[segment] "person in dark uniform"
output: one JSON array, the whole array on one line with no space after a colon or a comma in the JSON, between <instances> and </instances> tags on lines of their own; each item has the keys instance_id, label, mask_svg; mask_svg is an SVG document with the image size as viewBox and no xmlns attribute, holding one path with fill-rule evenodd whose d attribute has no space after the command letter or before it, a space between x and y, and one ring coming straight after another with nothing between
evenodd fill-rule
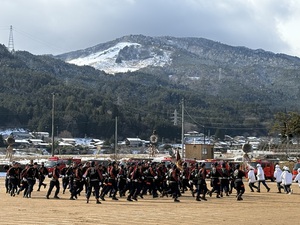
<instances>
[{"instance_id":1,"label":"person in dark uniform","mask_svg":"<svg viewBox=\"0 0 300 225\"><path fill-rule=\"evenodd\" d=\"M140 193L142 189L142 183L144 180L142 168L142 164L140 161L135 167L131 167L133 168L131 174L130 172L131 188L129 194L127 198L127 201L132 201L132 199L136 201L137 201L137 197Z\"/></svg>"},{"instance_id":2,"label":"person in dark uniform","mask_svg":"<svg viewBox=\"0 0 300 225\"><path fill-rule=\"evenodd\" d=\"M28 188L27 173L28 169L30 168L30 164L26 164L24 169L21 171L20 175L21 183L20 181L20 186L17 192L18 196L20 193L20 192L24 191L23 197L24 197L25 199Z\"/></svg>"},{"instance_id":3,"label":"person in dark uniform","mask_svg":"<svg viewBox=\"0 0 300 225\"><path fill-rule=\"evenodd\" d=\"M16 192L17 192L17 190L19 183L19 174L18 163L16 162L14 162L12 167L10 167L10 168L7 172L7 174L9 178L9 182L11 186L9 194L14 197Z\"/></svg>"},{"instance_id":4,"label":"person in dark uniform","mask_svg":"<svg viewBox=\"0 0 300 225\"><path fill-rule=\"evenodd\" d=\"M187 162L183 163L183 170L181 171L182 183L182 193L184 193L187 189L188 188L189 188L194 198L194 194L193 185L194 184L190 183L191 173L191 168L187 166Z\"/></svg>"},{"instance_id":5,"label":"person in dark uniform","mask_svg":"<svg viewBox=\"0 0 300 225\"><path fill-rule=\"evenodd\" d=\"M227 197L228 195L229 197L229 178L230 176L229 171L228 171L226 162L223 162L222 165L221 172L220 170L221 174L221 179L220 177L221 183L221 187L220 191L221 189L220 195L221 193L221 197L223 197L223 191Z\"/></svg>"},{"instance_id":6,"label":"person in dark uniform","mask_svg":"<svg viewBox=\"0 0 300 225\"><path fill-rule=\"evenodd\" d=\"M101 202L99 200L99 191L100 187L99 183L101 179L102 181L102 175L98 167L96 166L94 160L93 162L92 160L91 165L86 171L84 175L84 177L86 177L88 187L86 195L87 203L89 203L89 199L91 195L93 189L94 189L96 201L96 204L101 204Z\"/></svg>"},{"instance_id":7,"label":"person in dark uniform","mask_svg":"<svg viewBox=\"0 0 300 225\"><path fill-rule=\"evenodd\" d=\"M228 167L229 165L228 169L229 177L229 194L231 194L233 190L233 189L235 186L233 177L234 169L235 171L234 164L231 162L229 162Z\"/></svg>"},{"instance_id":8,"label":"person in dark uniform","mask_svg":"<svg viewBox=\"0 0 300 225\"><path fill-rule=\"evenodd\" d=\"M77 197L75 187L75 171L77 170L77 166L78 166L76 162L73 162L72 166L69 167L66 172L67 176L69 179L68 183L69 185L69 190L71 194L70 200L73 200L73 195L74 193L74 197Z\"/></svg>"},{"instance_id":9,"label":"person in dark uniform","mask_svg":"<svg viewBox=\"0 0 300 225\"><path fill-rule=\"evenodd\" d=\"M104 196L111 191L112 191L112 200L118 200L118 198L116 196L118 188L117 187L117 176L119 172L118 165L115 161L114 161L110 167L109 166L107 173L108 171L108 181L107 185L105 189L101 195L100 197L104 202L105 200Z\"/></svg>"},{"instance_id":10,"label":"person in dark uniform","mask_svg":"<svg viewBox=\"0 0 300 225\"><path fill-rule=\"evenodd\" d=\"M60 171L59 167L60 165L61 164L57 163L52 173L52 178L50 182L49 188L47 193L46 198L49 199L49 197L54 187L56 187L56 190L54 196L55 199L59 199L58 195L60 190L60 184L59 179L60 175Z\"/></svg>"},{"instance_id":11,"label":"person in dark uniform","mask_svg":"<svg viewBox=\"0 0 300 225\"><path fill-rule=\"evenodd\" d=\"M39 182L37 192L38 190L39 192L42 185L45 189L46 188L46 184L43 183L45 179L45 178L48 174L48 170L47 169L44 165L44 162L42 162L41 165L38 170L39 174Z\"/></svg>"},{"instance_id":12,"label":"person in dark uniform","mask_svg":"<svg viewBox=\"0 0 300 225\"><path fill-rule=\"evenodd\" d=\"M179 202L181 201L177 198L181 195L180 192L179 187L180 171L176 165L174 164L171 169L170 169L168 173L169 183L169 188L170 186L172 196L174 200L174 202Z\"/></svg>"},{"instance_id":13,"label":"person in dark uniform","mask_svg":"<svg viewBox=\"0 0 300 225\"><path fill-rule=\"evenodd\" d=\"M67 164L67 166L61 169L60 173L62 178L62 184L63 192L61 193L65 194L65 192L69 185L69 181L72 169L72 166L69 164L71 163Z\"/></svg>"},{"instance_id":14,"label":"person in dark uniform","mask_svg":"<svg viewBox=\"0 0 300 225\"><path fill-rule=\"evenodd\" d=\"M155 181L158 177L158 175L156 169L156 165L153 161L148 168L144 171L145 179L145 189L144 193L148 192L147 191L147 190L151 193L152 193L153 198L157 198L158 197L157 190L156 182Z\"/></svg>"},{"instance_id":15,"label":"person in dark uniform","mask_svg":"<svg viewBox=\"0 0 300 225\"><path fill-rule=\"evenodd\" d=\"M7 173L10 168L10 166L8 165L4 165L3 167L6 173L5 179L5 183L6 193L10 193L9 192L11 188L10 186L11 186L9 182L9 177L8 173Z\"/></svg>"},{"instance_id":16,"label":"person in dark uniform","mask_svg":"<svg viewBox=\"0 0 300 225\"><path fill-rule=\"evenodd\" d=\"M204 163L202 163L200 167L201 167L198 171L196 175L197 181L196 186L197 184L197 192L196 201L201 201L201 199L205 201L207 201L207 198L206 200L205 196L208 190L206 182L206 180L205 180L208 173L207 172L205 166L207 165ZM200 200L200 195L202 192L202 196Z\"/></svg>"},{"instance_id":17,"label":"person in dark uniform","mask_svg":"<svg viewBox=\"0 0 300 225\"><path fill-rule=\"evenodd\" d=\"M82 174L86 174L85 173L90 166L90 162L88 161L83 165L82 170ZM83 177L82 184L82 185L85 189L85 194L86 194L88 189L88 185L86 181L85 177Z\"/></svg>"},{"instance_id":18,"label":"person in dark uniform","mask_svg":"<svg viewBox=\"0 0 300 225\"><path fill-rule=\"evenodd\" d=\"M126 183L127 171L124 165L120 165L119 174L118 172L117 179L117 183L119 194L120 197L125 196L126 188Z\"/></svg>"},{"instance_id":19,"label":"person in dark uniform","mask_svg":"<svg viewBox=\"0 0 300 225\"><path fill-rule=\"evenodd\" d=\"M234 179L235 187L237 191L237 201L243 200L242 196L245 191L245 189L244 185L243 180L242 180L245 175L245 173L241 170L240 169L240 165L238 164L234 167L236 168L233 174Z\"/></svg>"},{"instance_id":20,"label":"person in dark uniform","mask_svg":"<svg viewBox=\"0 0 300 225\"><path fill-rule=\"evenodd\" d=\"M213 190L209 191L210 198L212 195L212 193L216 192L217 193L216 198L220 198L220 179L221 175L217 167L218 165L218 163L216 162L212 164L211 175L211 185L212 189Z\"/></svg>"},{"instance_id":21,"label":"person in dark uniform","mask_svg":"<svg viewBox=\"0 0 300 225\"><path fill-rule=\"evenodd\" d=\"M80 162L76 168L74 172L74 178L73 176L74 181L72 191L70 190L71 191L71 195L70 200L72 200L77 199L77 195L81 195L80 194L83 189L83 182L82 184L83 177L82 168L83 166Z\"/></svg>"},{"instance_id":22,"label":"person in dark uniform","mask_svg":"<svg viewBox=\"0 0 300 225\"><path fill-rule=\"evenodd\" d=\"M36 162L32 165L33 164L30 164L28 170L27 168L26 177L28 184L28 188L25 194L25 197L30 198L31 198L31 194L33 190L33 188L36 182L36 179L40 178L38 176L38 167L37 169L38 164Z\"/></svg>"}]
</instances>

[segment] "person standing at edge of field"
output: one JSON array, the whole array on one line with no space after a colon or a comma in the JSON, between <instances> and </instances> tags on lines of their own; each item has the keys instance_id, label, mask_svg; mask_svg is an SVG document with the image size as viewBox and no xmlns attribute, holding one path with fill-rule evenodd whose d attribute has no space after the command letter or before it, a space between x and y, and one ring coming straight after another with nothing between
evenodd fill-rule
<instances>
[{"instance_id":1,"label":"person standing at edge of field","mask_svg":"<svg viewBox=\"0 0 300 225\"><path fill-rule=\"evenodd\" d=\"M242 180L245 175L245 173L241 170L240 169L240 165L238 164L234 167L236 168L233 174L234 181L236 190L237 190L237 201L239 201L243 200L242 195L244 194L245 190L245 189L244 185L243 180Z\"/></svg>"},{"instance_id":2,"label":"person standing at edge of field","mask_svg":"<svg viewBox=\"0 0 300 225\"><path fill-rule=\"evenodd\" d=\"M282 181L281 174L282 176L282 170L281 170L279 165L277 164L275 167L274 175L273 175L277 184L278 192L276 193L281 193L281 189L283 189L285 188L281 185Z\"/></svg>"},{"instance_id":3,"label":"person standing at edge of field","mask_svg":"<svg viewBox=\"0 0 300 225\"><path fill-rule=\"evenodd\" d=\"M10 162L12 162L13 156L13 149L12 145L8 145L8 146L6 150L6 154L5 158L9 159Z\"/></svg>"},{"instance_id":4,"label":"person standing at edge of field","mask_svg":"<svg viewBox=\"0 0 300 225\"><path fill-rule=\"evenodd\" d=\"M59 179L60 175L60 171L59 167L60 165L61 164L57 163L53 171L51 177L52 175L52 178L50 182L49 188L47 193L46 198L49 199L49 197L54 187L56 187L56 189L54 197L55 199L59 199L58 195L60 190L60 184Z\"/></svg>"},{"instance_id":5,"label":"person standing at edge of field","mask_svg":"<svg viewBox=\"0 0 300 225\"><path fill-rule=\"evenodd\" d=\"M282 177L282 182L284 189L287 195L288 194L292 194L293 192L292 188L291 190L292 180L292 174L287 166L285 166L283 167L284 171L282 172L281 179Z\"/></svg>"},{"instance_id":6,"label":"person standing at edge of field","mask_svg":"<svg viewBox=\"0 0 300 225\"><path fill-rule=\"evenodd\" d=\"M260 188L261 184L263 184L267 190L268 193L270 190L270 189L266 183L265 180L265 176L262 166L261 168L261 164L258 164L256 165L257 169L257 176L258 184L258 188L257 192L260 192Z\"/></svg>"},{"instance_id":7,"label":"person standing at edge of field","mask_svg":"<svg viewBox=\"0 0 300 225\"><path fill-rule=\"evenodd\" d=\"M258 190L258 188L255 184L256 180L257 181L255 176L254 169L251 165L249 168L248 175L248 179L249 187L252 193L253 191L254 193L254 189L252 188L254 188Z\"/></svg>"}]
</instances>

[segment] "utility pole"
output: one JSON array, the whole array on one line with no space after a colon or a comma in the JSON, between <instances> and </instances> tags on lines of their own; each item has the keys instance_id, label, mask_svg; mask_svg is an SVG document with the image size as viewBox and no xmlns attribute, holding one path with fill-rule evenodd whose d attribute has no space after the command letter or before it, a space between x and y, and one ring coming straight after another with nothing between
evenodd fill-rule
<instances>
[{"instance_id":1,"label":"utility pole","mask_svg":"<svg viewBox=\"0 0 300 225\"><path fill-rule=\"evenodd\" d=\"M182 149L182 153L181 151L182 158L185 158L184 153L184 99L182 99L182 105L181 103L182 107L181 106L182 110L182 114L181 112L182 116L181 122L182 130L181 137L182 147L181 145Z\"/></svg>"},{"instance_id":2,"label":"utility pole","mask_svg":"<svg viewBox=\"0 0 300 225\"><path fill-rule=\"evenodd\" d=\"M178 114L176 109L175 108L173 115L175 116L172 117L173 121L173 125L176 126L178 125Z\"/></svg>"},{"instance_id":3,"label":"utility pole","mask_svg":"<svg viewBox=\"0 0 300 225\"><path fill-rule=\"evenodd\" d=\"M51 151L51 155L54 156L54 120L55 104L55 93L52 93L52 142Z\"/></svg>"},{"instance_id":4,"label":"utility pole","mask_svg":"<svg viewBox=\"0 0 300 225\"><path fill-rule=\"evenodd\" d=\"M118 134L117 129L118 128L117 125L118 118L116 115L115 120L115 143L114 148L115 154L115 158L117 161L117 148L118 147L117 134Z\"/></svg>"},{"instance_id":5,"label":"utility pole","mask_svg":"<svg viewBox=\"0 0 300 225\"><path fill-rule=\"evenodd\" d=\"M11 24L10 29L9 39L8 46L8 52L9 50L12 54L14 51L14 46L13 33L13 29Z\"/></svg>"}]
</instances>

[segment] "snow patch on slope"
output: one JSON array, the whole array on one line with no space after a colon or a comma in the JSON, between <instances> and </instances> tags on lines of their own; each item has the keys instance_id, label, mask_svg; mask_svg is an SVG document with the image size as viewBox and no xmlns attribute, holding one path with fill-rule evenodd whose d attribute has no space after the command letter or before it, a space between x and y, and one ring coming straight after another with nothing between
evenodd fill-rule
<instances>
[{"instance_id":1,"label":"snow patch on slope","mask_svg":"<svg viewBox=\"0 0 300 225\"><path fill-rule=\"evenodd\" d=\"M163 55L158 55L153 53L150 58L145 59L141 60L124 60L120 63L115 63L120 50L128 46L141 46L140 44L136 43L125 42L121 42L110 48L106 50L91 54L87 56L73 59L66 62L80 66L88 65L94 67L95 69L102 70L109 74L113 74L117 73L128 72L136 71L142 68L149 66L159 66L161 67L167 64L171 63L171 52L163 51Z\"/></svg>"}]
</instances>

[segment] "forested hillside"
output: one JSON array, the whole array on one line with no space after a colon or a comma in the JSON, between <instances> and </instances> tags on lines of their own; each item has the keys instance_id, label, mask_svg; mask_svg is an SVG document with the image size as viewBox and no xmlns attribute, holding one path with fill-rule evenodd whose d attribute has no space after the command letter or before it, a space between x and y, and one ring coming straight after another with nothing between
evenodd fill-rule
<instances>
[{"instance_id":1,"label":"forested hillside","mask_svg":"<svg viewBox=\"0 0 300 225\"><path fill-rule=\"evenodd\" d=\"M242 59L236 60L240 67L234 66L233 57L240 57L245 49L247 53L246 61L252 58L250 49L241 48L238 56L228 54L233 49L226 50L229 62L225 65L220 55L216 55L214 61L212 51L218 52L212 43L207 43L211 48L209 56L200 54L191 42L189 48L184 45L185 41L180 48L176 48L177 58L173 54L172 64L165 67L148 67L135 72L121 73L114 75L109 75L88 66L78 66L69 64L50 55L36 56L26 52L9 53L4 45L0 45L0 127L4 129L18 127L26 128L32 131L47 131L51 133L51 114L53 93L55 93L55 135L67 130L75 137L82 137L87 136L107 139L113 141L115 117L118 116L118 132L120 141L127 137L139 137L148 139L153 129L157 130L159 136L172 141L176 138L180 139L181 132L180 121L178 126L174 126L171 118L176 108L180 116L182 98L185 104L185 129L214 134L221 136L225 134L236 135L240 134L257 135L267 134L274 118L274 114L281 111L298 109L296 102L299 92L297 65L298 61L287 56L282 63L289 66L286 70L274 59L273 63L257 63L258 58L254 56L253 63L243 64ZM169 50L176 47L169 45ZM193 53L186 51L192 49Z\"/></svg>"}]
</instances>

